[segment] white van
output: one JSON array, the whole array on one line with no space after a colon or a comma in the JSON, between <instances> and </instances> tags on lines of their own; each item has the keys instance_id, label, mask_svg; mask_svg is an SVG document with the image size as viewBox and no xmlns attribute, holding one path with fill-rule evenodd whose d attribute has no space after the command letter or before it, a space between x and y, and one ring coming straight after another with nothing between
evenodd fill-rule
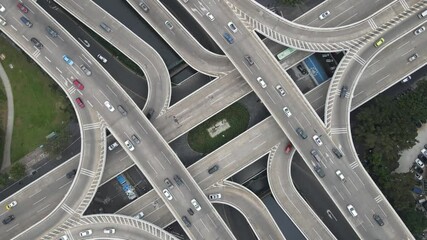
<instances>
[{"instance_id":1,"label":"white van","mask_svg":"<svg viewBox=\"0 0 427 240\"><path fill-rule=\"evenodd\" d=\"M418 18L420 18L420 19L427 16L427 10L424 10L424 11L418 14Z\"/></svg>"}]
</instances>

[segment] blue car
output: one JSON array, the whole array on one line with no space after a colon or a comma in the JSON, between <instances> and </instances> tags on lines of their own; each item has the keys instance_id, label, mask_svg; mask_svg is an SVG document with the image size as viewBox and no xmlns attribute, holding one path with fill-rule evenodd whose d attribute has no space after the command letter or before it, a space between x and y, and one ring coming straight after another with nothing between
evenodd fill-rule
<instances>
[{"instance_id":1,"label":"blue car","mask_svg":"<svg viewBox=\"0 0 427 240\"><path fill-rule=\"evenodd\" d=\"M73 65L73 61L66 55L65 56L64 54L63 59L68 65Z\"/></svg>"},{"instance_id":2,"label":"blue car","mask_svg":"<svg viewBox=\"0 0 427 240\"><path fill-rule=\"evenodd\" d=\"M234 43L234 39L233 38L229 33L225 32L223 35L225 39L226 39L229 44L230 44Z\"/></svg>"},{"instance_id":3,"label":"blue car","mask_svg":"<svg viewBox=\"0 0 427 240\"><path fill-rule=\"evenodd\" d=\"M33 25L30 20L29 21L26 17L22 16L20 19L22 23L24 23L27 27L31 28Z\"/></svg>"}]
</instances>

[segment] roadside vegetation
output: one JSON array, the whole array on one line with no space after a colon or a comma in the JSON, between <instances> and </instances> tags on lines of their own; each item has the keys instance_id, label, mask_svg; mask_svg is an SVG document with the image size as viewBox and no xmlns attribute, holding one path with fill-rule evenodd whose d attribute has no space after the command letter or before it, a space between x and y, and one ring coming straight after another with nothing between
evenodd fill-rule
<instances>
[{"instance_id":1,"label":"roadside vegetation","mask_svg":"<svg viewBox=\"0 0 427 240\"><path fill-rule=\"evenodd\" d=\"M247 129L249 121L249 113L245 107L239 103L235 103L212 117L190 131L188 135L188 142L190 146L194 151L202 153L207 154L213 151L223 145L243 132ZM230 124L230 128L221 133L213 138L208 134L208 128L212 127L216 123L223 119L227 119L225 120Z\"/></svg>"},{"instance_id":2,"label":"roadside vegetation","mask_svg":"<svg viewBox=\"0 0 427 240\"><path fill-rule=\"evenodd\" d=\"M20 164L16 164L20 159L38 147L50 143L45 137L52 132L56 132L60 137L71 119L75 118L75 113L69 101L60 87L36 64L27 55L6 39L2 37L0 40L0 54L4 54L6 58L1 62L9 78L12 87L14 106L14 124L11 149L11 156L12 166L9 173L4 173L0 177L0 188L7 179L15 180L25 175L25 171ZM4 141L4 137L7 115L7 102L3 85L0 83L0 131L1 135L0 140L0 161L2 161Z\"/></svg>"},{"instance_id":3,"label":"roadside vegetation","mask_svg":"<svg viewBox=\"0 0 427 240\"><path fill-rule=\"evenodd\" d=\"M304 1L302 0L279 0L279 2L284 4L292 6L296 6L296 5L301 3Z\"/></svg>"},{"instance_id":4,"label":"roadside vegetation","mask_svg":"<svg viewBox=\"0 0 427 240\"><path fill-rule=\"evenodd\" d=\"M352 132L355 142L359 147L360 160L365 163L365 167L379 187L381 189L414 236L420 236L423 230L427 228L427 219L422 212L415 210L415 200L411 192L412 187L419 184L415 179L413 173L394 173L393 171L399 166L398 162L401 151L411 148L416 144L417 128L427 121L427 81L423 80L418 82L416 89L402 96L393 99L387 96L381 95L371 102L363 106L357 110L355 121L352 124Z\"/></svg>"}]
</instances>

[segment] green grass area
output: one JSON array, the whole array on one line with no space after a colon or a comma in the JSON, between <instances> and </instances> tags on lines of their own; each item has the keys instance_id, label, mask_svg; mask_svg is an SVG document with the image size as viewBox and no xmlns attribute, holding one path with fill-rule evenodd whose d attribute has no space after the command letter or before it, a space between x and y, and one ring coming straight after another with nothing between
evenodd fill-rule
<instances>
[{"instance_id":1,"label":"green grass area","mask_svg":"<svg viewBox=\"0 0 427 240\"><path fill-rule=\"evenodd\" d=\"M248 125L249 119L249 113L243 105L239 103L235 103L204 122L189 132L188 137L188 142L191 148L195 151L203 153L209 153L213 151L240 134L246 130ZM222 119L226 119L229 124L230 124L230 128L213 138L211 138L207 130L209 128Z\"/></svg>"},{"instance_id":2,"label":"green grass area","mask_svg":"<svg viewBox=\"0 0 427 240\"><path fill-rule=\"evenodd\" d=\"M58 86L53 80L40 69L38 65L31 61L27 55L11 45L6 39L0 37L0 53L4 54L7 58L2 62L10 81L13 93L15 116L11 150L11 161L15 162L39 146L46 143L45 136L54 131L59 131L69 122L70 116L69 110L70 104L61 90L57 90ZM6 104L6 101L0 102ZM13 68L9 67L13 64Z\"/></svg>"}]
</instances>

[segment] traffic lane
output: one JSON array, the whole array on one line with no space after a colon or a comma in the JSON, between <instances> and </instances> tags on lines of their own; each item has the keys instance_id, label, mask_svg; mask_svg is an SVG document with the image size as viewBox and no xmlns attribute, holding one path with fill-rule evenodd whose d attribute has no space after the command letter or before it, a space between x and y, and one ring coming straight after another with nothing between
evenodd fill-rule
<instances>
[{"instance_id":1,"label":"traffic lane","mask_svg":"<svg viewBox=\"0 0 427 240\"><path fill-rule=\"evenodd\" d=\"M249 165L257 160L272 148L279 140L283 136L282 132L277 130L278 126L271 117L258 124L260 131L247 131L237 138L232 140L227 144L223 146L218 150L213 152L201 161L199 161L188 168L188 170L202 189L206 189L220 179L225 179L244 167ZM131 215L137 212L139 206L150 205L156 201L157 201L155 193L150 193L150 195L144 196L133 202L118 212ZM168 213L169 220L165 221L165 218L157 221L159 214L151 216L146 216L146 220L160 226L165 226L171 222L174 221L172 216ZM219 170L212 174L208 174L208 169L216 164L219 166ZM244 146L248 150L241 149L237 150L236 146ZM260 132L270 137L264 138L260 136ZM162 208L160 203L156 209L157 210L161 210ZM223 154L230 151L233 154ZM219 163L214 163L215 159ZM258 141L263 138L262 142Z\"/></svg>"},{"instance_id":2,"label":"traffic lane","mask_svg":"<svg viewBox=\"0 0 427 240\"><path fill-rule=\"evenodd\" d=\"M61 232L57 237L65 235L71 236L71 239L80 239L80 233L89 229L93 231L89 238L102 239L112 239L114 236L114 239L168 239L175 238L172 234L150 223L144 222L128 217L102 214L103 215L91 216L87 216L83 217L70 226L73 226L65 232ZM105 233L104 230L115 228L115 233L113 234Z\"/></svg>"},{"instance_id":3,"label":"traffic lane","mask_svg":"<svg viewBox=\"0 0 427 240\"><path fill-rule=\"evenodd\" d=\"M376 84L382 86L382 89L386 89L410 74L416 69L422 67L427 54L424 48L419 48L415 49L414 46L422 46L427 40L425 37L419 36L415 36L412 31L411 31L402 38L381 51L371 62L361 77L359 82L356 87L352 105L359 106L363 100L369 99L377 95L378 91L374 91L375 89L369 87L369 86L373 80ZM419 56L418 59L411 63L408 62L408 56L416 52ZM392 58L386 58L392 54L400 57ZM399 72L395 71L396 66L399 66ZM424 24L422 24L414 28L416 29Z\"/></svg>"},{"instance_id":4,"label":"traffic lane","mask_svg":"<svg viewBox=\"0 0 427 240\"><path fill-rule=\"evenodd\" d=\"M293 227L288 229L293 229L290 234L295 235L295 238L304 238L303 236L308 239L333 239L336 237L326 227L321 221L321 220L301 196L295 188L291 174L291 165L295 150L290 150L292 151L286 154L285 150L289 141L285 138L278 146L278 148L267 166L268 179L271 191L280 209L288 215L292 221ZM289 233L284 231L285 235ZM282 176L284 172L286 176Z\"/></svg>"},{"instance_id":5,"label":"traffic lane","mask_svg":"<svg viewBox=\"0 0 427 240\"><path fill-rule=\"evenodd\" d=\"M141 127L137 130L140 132L145 132L145 134L138 133L141 137L142 140L140 145L135 148L134 154L138 154L141 148L150 149L150 155L147 162L140 161L141 158L137 158L136 164L155 187L159 190L158 192L163 200L179 221L183 221L179 218L186 214L190 200L196 198L203 210L199 212L198 217L211 220L211 221L215 222L214 226L210 225L201 230L204 232L195 232L194 229L187 229L190 231L189 235L202 235L208 232L215 232L223 237L228 238L225 234L228 234L228 230L222 220L207 200L206 196L199 193L201 191L186 171L183 165L171 151L165 141L157 138L150 138L150 142L145 140L149 136L156 135L160 136L151 125L143 127L143 126L135 117L134 124L135 122ZM172 194L180 193L180 200L173 204L167 200L161 191L164 185L164 179L168 177L172 178L173 173L178 174L182 179L185 185L178 188ZM129 132L124 134L129 136ZM148 124L144 122L144 125Z\"/></svg>"},{"instance_id":6,"label":"traffic lane","mask_svg":"<svg viewBox=\"0 0 427 240\"><path fill-rule=\"evenodd\" d=\"M312 116L314 114L305 114L305 116L304 116L308 124L312 126L310 127L314 127L314 129L312 130L308 130L307 134L313 136L313 135L309 133L314 131L316 134L320 135L325 135L327 136L322 127L317 125L319 124L317 120L316 115ZM270 72L270 77L272 77L274 79L282 79L283 77L279 75L280 76L274 76L275 71L272 71L268 66L264 66L263 70ZM324 146L318 148L322 149L326 146L332 146L331 141L328 137L327 139L324 139ZM287 85L289 85L286 81L285 84L285 89L292 89L292 87L295 87L291 85L291 87L287 87ZM280 118L280 115L275 115L278 116L276 119L279 120L279 125L281 124L280 121L284 121ZM242 42L245 41L247 42L251 39L249 38L244 39L246 40L240 40L242 39L238 40ZM288 94L286 95L293 95L294 91L290 91L286 93ZM281 126L285 126L291 122L290 120L289 122L282 123L283 125ZM301 101L297 103L294 102L294 104L296 104L300 105L302 104L297 104L302 102L305 103L303 99L302 101ZM305 107L299 107L300 111L303 112L304 108ZM241 47L238 52L245 52L245 50L242 50ZM246 46L248 45L253 46L257 44L246 44ZM271 111L274 117L275 113L274 111L275 110ZM268 105L266 101L264 99L264 103L267 105ZM312 164L309 159L308 162L308 164ZM329 187L329 191L334 190ZM237 46L242 46L242 43L241 43ZM255 56L253 60L257 61ZM297 143L297 149L300 148ZM299 99L294 97L294 98L291 99ZM298 120L298 119L294 118L293 120L295 121L295 119ZM274 102L273 98L272 100L271 98L272 102ZM280 110L279 110L275 112L277 113L278 111L282 111ZM313 116L315 120L313 122ZM313 146L312 142L310 145ZM237 49L236 48L232 49L233 50ZM236 66L239 68L239 67L237 64ZM245 73L241 73L244 75L245 75ZM293 96L288 97L288 99ZM311 118L311 120L307 120L310 118ZM318 129L316 132L316 128ZM248 81L249 83L251 82L249 81ZM298 92L298 90L295 91ZM238 42L237 40L236 43ZM255 90L256 92L256 87Z\"/></svg>"},{"instance_id":7,"label":"traffic lane","mask_svg":"<svg viewBox=\"0 0 427 240\"><path fill-rule=\"evenodd\" d=\"M127 28L102 9L97 5L91 1L87 2L79 2L77 6L73 3L66 1L58 1L58 3L74 15L79 17L79 19L92 27L110 43L120 48L123 53L135 59L134 62L139 63L139 66L144 70L146 77L149 82L148 100L146 104L146 108L153 108L157 114L160 114L165 107L169 104L171 91L171 86L169 73L163 60L157 52L150 46L143 41ZM99 28L99 23L99 22L104 21L113 30L109 33L108 33ZM104 19L96 19L90 18L87 16L100 16ZM144 52L139 48L144 45ZM143 58L138 58L139 55Z\"/></svg>"},{"instance_id":8,"label":"traffic lane","mask_svg":"<svg viewBox=\"0 0 427 240\"><path fill-rule=\"evenodd\" d=\"M199 42L194 39L194 38L181 24L160 2L152 2L149 6L157 13L152 15L152 11L145 12L134 3L130 3L135 10L155 29L158 34L161 34L163 39L168 42L173 49L180 54L181 57L194 68L203 73L210 75L218 75L218 73L224 73L235 69L228 59L224 56L212 53L201 46ZM212 22L204 18L205 23L212 24ZM165 26L167 21L172 27Z\"/></svg>"},{"instance_id":9,"label":"traffic lane","mask_svg":"<svg viewBox=\"0 0 427 240\"><path fill-rule=\"evenodd\" d=\"M224 181L221 185L211 188L206 191L206 195L220 193L222 197L215 200L211 200L211 202L216 203L226 204L239 210L246 219L259 239L286 239L267 208L260 198L248 189L239 184L229 181Z\"/></svg>"},{"instance_id":10,"label":"traffic lane","mask_svg":"<svg viewBox=\"0 0 427 240\"><path fill-rule=\"evenodd\" d=\"M116 57L110 54L107 50L80 27L79 23L73 22L75 21L62 11L54 10L44 1L40 1L37 3L68 31L74 38L78 40L80 44L86 48L89 53L112 75L112 77L118 81L130 95L140 108L144 106L148 92L148 87L146 79L136 74L118 61ZM107 63L102 63L97 57L98 53L107 59ZM84 40L88 41L89 47L85 44Z\"/></svg>"},{"instance_id":11,"label":"traffic lane","mask_svg":"<svg viewBox=\"0 0 427 240\"><path fill-rule=\"evenodd\" d=\"M66 174L72 170L77 168L78 162L76 161L69 161L49 172L48 174L29 185L1 203L2 209L5 209L4 206L12 201L17 201L17 205L9 211L5 210L0 213L2 219L11 214L15 215L15 220L7 225L1 225L0 229L3 233L3 237L6 239L12 239L17 233L21 232L30 227L48 215L57 205L63 198L69 189L73 180L66 177Z\"/></svg>"},{"instance_id":12,"label":"traffic lane","mask_svg":"<svg viewBox=\"0 0 427 240\"><path fill-rule=\"evenodd\" d=\"M319 217L338 239L360 239L349 224L335 204L330 198L326 191L324 191L322 186L299 154L295 154L293 160L291 167L291 175L296 188L301 195L313 209Z\"/></svg>"},{"instance_id":13,"label":"traffic lane","mask_svg":"<svg viewBox=\"0 0 427 240\"><path fill-rule=\"evenodd\" d=\"M327 1L319 5L307 13L303 15L305 18L298 18L296 22L305 25L316 27L332 27L343 26L351 24L365 19L384 7L391 2L386 0L375 1L371 1L367 0L354 2L345 0L347 1ZM330 15L323 20L320 20L319 16L326 11L330 11Z\"/></svg>"}]
</instances>

